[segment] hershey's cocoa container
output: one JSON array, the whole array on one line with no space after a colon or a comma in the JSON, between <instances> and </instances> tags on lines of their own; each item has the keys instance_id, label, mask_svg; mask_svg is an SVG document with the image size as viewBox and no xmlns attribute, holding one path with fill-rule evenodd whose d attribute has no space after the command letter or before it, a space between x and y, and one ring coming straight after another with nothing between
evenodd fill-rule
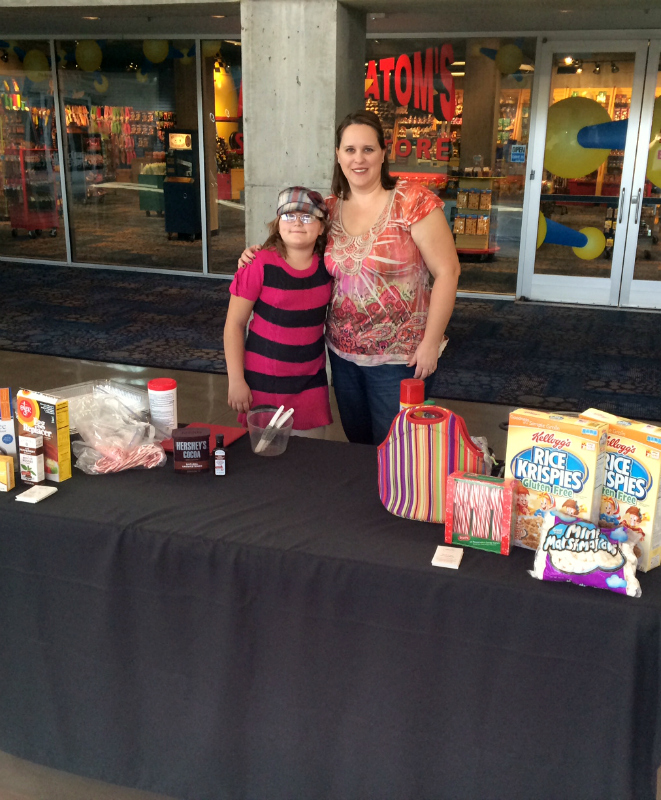
<instances>
[{"instance_id":1,"label":"hershey's cocoa container","mask_svg":"<svg viewBox=\"0 0 661 800\"><path fill-rule=\"evenodd\" d=\"M172 433L173 442L174 464L175 471L183 473L197 473L210 470L210 455L209 450L210 432L209 428L201 428L189 427L175 429Z\"/></svg>"}]
</instances>

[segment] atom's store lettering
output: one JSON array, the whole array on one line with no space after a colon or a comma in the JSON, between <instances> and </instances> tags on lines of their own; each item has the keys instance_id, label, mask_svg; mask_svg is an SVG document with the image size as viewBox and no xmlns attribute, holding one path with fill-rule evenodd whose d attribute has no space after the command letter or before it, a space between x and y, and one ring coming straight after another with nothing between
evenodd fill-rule
<instances>
[{"instance_id":1,"label":"atom's store lettering","mask_svg":"<svg viewBox=\"0 0 661 800\"><path fill-rule=\"evenodd\" d=\"M578 523L567 524L557 524L548 532L543 545L543 550L566 551L580 553L604 551L615 557L619 548L595 527Z\"/></svg>"},{"instance_id":2,"label":"atom's store lettering","mask_svg":"<svg viewBox=\"0 0 661 800\"><path fill-rule=\"evenodd\" d=\"M455 88L450 66L454 59L453 50L451 43L445 43L440 47L428 48L424 51L415 52L412 57L406 54L395 57L381 58L378 63L373 59L367 65L365 98L372 98L376 100L393 101L399 106L410 107L433 114L436 120L451 120L455 113Z\"/></svg>"},{"instance_id":3,"label":"atom's store lettering","mask_svg":"<svg viewBox=\"0 0 661 800\"><path fill-rule=\"evenodd\" d=\"M631 457L622 455L618 453L608 453L607 457L605 481L605 488L613 490L613 492L620 493L642 500L646 497L651 487L652 481L650 474L642 464Z\"/></svg>"},{"instance_id":4,"label":"atom's store lettering","mask_svg":"<svg viewBox=\"0 0 661 800\"><path fill-rule=\"evenodd\" d=\"M588 469L579 458L570 452L548 448L534 446L517 454L512 461L511 468L513 477L521 481L525 487L531 488L531 484L543 484L553 489L555 487L576 493L581 491L588 476Z\"/></svg>"}]
</instances>

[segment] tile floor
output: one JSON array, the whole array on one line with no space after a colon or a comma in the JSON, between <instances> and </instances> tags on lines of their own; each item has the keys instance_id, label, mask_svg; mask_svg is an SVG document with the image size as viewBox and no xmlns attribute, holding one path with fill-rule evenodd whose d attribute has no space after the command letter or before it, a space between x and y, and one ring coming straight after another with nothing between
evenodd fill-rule
<instances>
[{"instance_id":1,"label":"tile floor","mask_svg":"<svg viewBox=\"0 0 661 800\"><path fill-rule=\"evenodd\" d=\"M191 372L163 370L0 351L0 386L10 386L14 392L19 389L46 390L94 379L111 379L142 387L153 377L174 377L178 383L179 421L202 421L219 424L235 425L235 415L226 404L227 376ZM118 787L46 768L0 752L0 800L173 800L159 795ZM472 435L486 436L497 458L504 459L507 433L498 426L508 418L510 407L440 399L441 404L462 415ZM328 431L328 439L346 440L337 421ZM331 392L334 417L338 419L334 398ZM661 800L661 790L656 797Z\"/></svg>"}]
</instances>

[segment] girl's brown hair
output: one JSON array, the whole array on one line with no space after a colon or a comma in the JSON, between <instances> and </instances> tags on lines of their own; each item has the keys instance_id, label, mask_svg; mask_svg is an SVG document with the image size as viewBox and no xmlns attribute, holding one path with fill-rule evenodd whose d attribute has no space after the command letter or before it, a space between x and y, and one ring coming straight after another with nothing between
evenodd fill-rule
<instances>
[{"instance_id":1,"label":"girl's brown hair","mask_svg":"<svg viewBox=\"0 0 661 800\"><path fill-rule=\"evenodd\" d=\"M359 110L348 114L336 129L336 149L339 149L344 131L352 124L369 126L375 131L380 149L386 151L385 139L381 122L375 113L364 110ZM338 162L336 154L331 190L334 195L342 199L347 199L350 194L349 184ZM385 153L384 159L381 170L381 183L384 189L390 190L395 187L398 179L389 173L389 168L387 152Z\"/></svg>"},{"instance_id":2,"label":"girl's brown hair","mask_svg":"<svg viewBox=\"0 0 661 800\"><path fill-rule=\"evenodd\" d=\"M280 217L277 217L268 224L269 236L262 246L263 249L276 250L281 257L286 259L287 253L285 244L280 234L279 227ZM316 240L313 252L323 259L326 245L327 235L331 226L330 218L326 219L318 218L324 228Z\"/></svg>"}]
</instances>

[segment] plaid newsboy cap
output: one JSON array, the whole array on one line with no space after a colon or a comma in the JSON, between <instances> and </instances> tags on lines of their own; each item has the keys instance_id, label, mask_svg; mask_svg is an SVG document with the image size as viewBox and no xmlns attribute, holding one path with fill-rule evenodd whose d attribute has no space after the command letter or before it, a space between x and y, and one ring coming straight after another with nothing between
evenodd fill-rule
<instances>
[{"instance_id":1,"label":"plaid newsboy cap","mask_svg":"<svg viewBox=\"0 0 661 800\"><path fill-rule=\"evenodd\" d=\"M298 211L311 214L321 219L327 219L329 214L328 209L321 194L315 191L299 186L295 186L284 189L279 193L277 207L277 216L279 217L284 213Z\"/></svg>"}]
</instances>

